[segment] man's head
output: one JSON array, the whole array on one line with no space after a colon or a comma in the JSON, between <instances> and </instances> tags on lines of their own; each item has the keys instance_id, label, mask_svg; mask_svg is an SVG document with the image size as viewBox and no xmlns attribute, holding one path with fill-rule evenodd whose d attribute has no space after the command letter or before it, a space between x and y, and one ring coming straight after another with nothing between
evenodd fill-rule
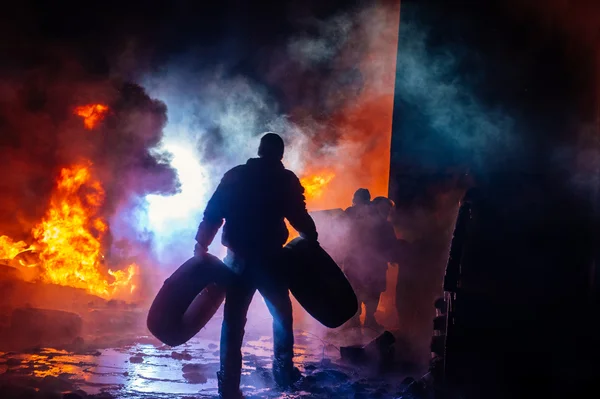
<instances>
[{"instance_id":1,"label":"man's head","mask_svg":"<svg viewBox=\"0 0 600 399\"><path fill-rule=\"evenodd\" d=\"M284 143L281 137L274 133L266 133L261 139L259 147L258 152L259 157L267 159L282 160L284 152Z\"/></svg>"},{"instance_id":2,"label":"man's head","mask_svg":"<svg viewBox=\"0 0 600 399\"><path fill-rule=\"evenodd\" d=\"M375 208L380 216L387 219L390 215L395 206L394 202L390 199L386 197L380 197L373 198L372 204Z\"/></svg>"},{"instance_id":3,"label":"man's head","mask_svg":"<svg viewBox=\"0 0 600 399\"><path fill-rule=\"evenodd\" d=\"M364 188L359 188L354 194L352 202L353 206L360 205L368 205L370 202L371 196L369 190Z\"/></svg>"}]
</instances>

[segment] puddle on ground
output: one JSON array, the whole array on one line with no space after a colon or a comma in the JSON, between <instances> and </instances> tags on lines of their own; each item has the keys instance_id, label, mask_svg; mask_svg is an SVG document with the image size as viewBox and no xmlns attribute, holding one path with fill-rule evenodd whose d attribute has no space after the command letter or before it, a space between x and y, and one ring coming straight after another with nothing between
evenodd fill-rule
<instances>
[{"instance_id":1,"label":"puddle on ground","mask_svg":"<svg viewBox=\"0 0 600 399\"><path fill-rule=\"evenodd\" d=\"M141 336L132 344L119 347L76 353L52 349L39 349L32 353L0 353L0 382L17 383L36 388L64 392L80 389L91 395L107 392L118 398L145 398L206 397L217 396L216 372L219 366L219 338L221 318L216 316L198 335L186 344L175 348L163 345L151 337ZM355 397L358 388L363 392L377 392L380 398L395 397L393 388L381 391L386 382L363 371L339 364L339 346L343 344L333 335L328 340L298 328L295 333L295 364L308 378L301 390L292 394L280 394L274 388L270 374L272 355L271 323L259 322L249 328L242 350L243 356L242 390L249 397L287 398L314 397ZM399 384L402 376L392 376L392 380ZM348 337L344 334L336 334L339 339ZM362 338L371 340L372 336Z\"/></svg>"}]
</instances>

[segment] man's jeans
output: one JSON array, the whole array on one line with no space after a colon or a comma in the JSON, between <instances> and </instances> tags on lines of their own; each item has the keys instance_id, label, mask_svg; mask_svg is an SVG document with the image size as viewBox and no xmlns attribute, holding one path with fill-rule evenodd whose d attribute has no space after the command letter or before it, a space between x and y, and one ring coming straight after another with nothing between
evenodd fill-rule
<instances>
[{"instance_id":1,"label":"man's jeans","mask_svg":"<svg viewBox=\"0 0 600 399\"><path fill-rule=\"evenodd\" d=\"M267 306L273 318L274 350L274 359L273 370L277 381L279 373L290 374L293 369L293 325L292 306L289 294L289 284L286 276L285 265L276 264L276 257L268 258L245 259L241 268L241 272L227 288L221 336L220 353L220 365L223 381L229 386L235 389L239 388L242 363L241 349L248 308L257 289L264 298Z\"/></svg>"}]
</instances>

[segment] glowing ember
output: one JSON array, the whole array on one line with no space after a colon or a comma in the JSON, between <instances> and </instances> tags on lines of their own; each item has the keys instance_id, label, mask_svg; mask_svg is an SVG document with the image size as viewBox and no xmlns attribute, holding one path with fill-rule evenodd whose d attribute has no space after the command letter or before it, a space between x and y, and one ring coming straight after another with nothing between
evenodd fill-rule
<instances>
[{"instance_id":1,"label":"glowing ember","mask_svg":"<svg viewBox=\"0 0 600 399\"><path fill-rule=\"evenodd\" d=\"M25 250L29 249L27 244L23 241L15 242L9 237L5 236L0 236L0 259L12 259Z\"/></svg>"},{"instance_id":2,"label":"glowing ember","mask_svg":"<svg viewBox=\"0 0 600 399\"><path fill-rule=\"evenodd\" d=\"M108 110L108 106L101 104L88 104L90 105L79 106L74 109L74 114L83 118L85 127L90 130L95 128L98 124L104 117Z\"/></svg>"},{"instance_id":3,"label":"glowing ember","mask_svg":"<svg viewBox=\"0 0 600 399\"><path fill-rule=\"evenodd\" d=\"M104 200L104 191L99 182L92 177L89 164L81 164L62 170L50 203L50 207L43 221L33 229L33 235L40 245L39 256L43 270L41 276L42 280L52 283L86 289L90 293L103 297L111 297L123 292L131 292L136 287L131 283L137 271L137 267L134 263L125 270L103 272L101 248L101 241L107 228L106 222L96 215Z\"/></svg>"},{"instance_id":4,"label":"glowing ember","mask_svg":"<svg viewBox=\"0 0 600 399\"><path fill-rule=\"evenodd\" d=\"M307 202L307 206L310 207L311 205L311 200L313 200L321 197L324 189L328 184L335 176L335 174L330 172L326 172L317 174L302 178L301 182L305 189L305 194Z\"/></svg>"}]
</instances>

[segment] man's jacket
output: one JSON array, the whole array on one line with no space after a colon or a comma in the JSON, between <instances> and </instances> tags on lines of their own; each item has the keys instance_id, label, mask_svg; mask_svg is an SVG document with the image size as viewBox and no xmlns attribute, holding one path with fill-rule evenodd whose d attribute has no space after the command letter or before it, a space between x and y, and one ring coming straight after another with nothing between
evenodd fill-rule
<instances>
[{"instance_id":1,"label":"man's jacket","mask_svg":"<svg viewBox=\"0 0 600 399\"><path fill-rule=\"evenodd\" d=\"M197 242L207 249L225 220L225 224L221 243L239 256L258 256L271 253L281 248L287 240L289 235L284 218L307 239L316 240L317 234L314 222L306 210L304 189L296 175L285 168L280 161L252 157L246 164L235 167L224 175L217 189L208 203L196 237Z\"/></svg>"}]
</instances>

